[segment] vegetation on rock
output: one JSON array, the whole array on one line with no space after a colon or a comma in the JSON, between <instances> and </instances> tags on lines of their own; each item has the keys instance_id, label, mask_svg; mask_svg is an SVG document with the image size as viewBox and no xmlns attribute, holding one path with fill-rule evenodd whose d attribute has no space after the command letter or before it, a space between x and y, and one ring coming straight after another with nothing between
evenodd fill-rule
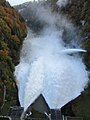
<instances>
[{"instance_id":1,"label":"vegetation on rock","mask_svg":"<svg viewBox=\"0 0 90 120\"><path fill-rule=\"evenodd\" d=\"M12 102L16 100L17 98L17 91L15 81L14 75L13 74L15 66L19 61L19 54L20 46L27 33L25 22L21 15L17 13L13 7L11 7L9 3L4 0L0 0L0 114L6 114L7 113L7 109L11 106L8 105L12 104L9 102ZM5 112L6 110L6 113Z\"/></svg>"}]
</instances>

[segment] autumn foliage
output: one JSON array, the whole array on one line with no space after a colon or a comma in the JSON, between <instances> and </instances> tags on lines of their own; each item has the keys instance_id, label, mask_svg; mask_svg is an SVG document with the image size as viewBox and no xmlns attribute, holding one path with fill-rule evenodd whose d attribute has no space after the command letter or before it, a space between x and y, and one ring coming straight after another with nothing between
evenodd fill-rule
<instances>
[{"instance_id":1,"label":"autumn foliage","mask_svg":"<svg viewBox=\"0 0 90 120\"><path fill-rule=\"evenodd\" d=\"M14 76L13 74L15 65L18 63L19 57L19 52L20 46L27 33L26 26L24 19L20 16L14 8L10 6L10 4L4 0L0 0L0 114L5 114L5 109L7 113L7 106L6 108L8 102L16 100L17 94L16 86L15 83ZM10 107L9 105L8 108Z\"/></svg>"}]
</instances>

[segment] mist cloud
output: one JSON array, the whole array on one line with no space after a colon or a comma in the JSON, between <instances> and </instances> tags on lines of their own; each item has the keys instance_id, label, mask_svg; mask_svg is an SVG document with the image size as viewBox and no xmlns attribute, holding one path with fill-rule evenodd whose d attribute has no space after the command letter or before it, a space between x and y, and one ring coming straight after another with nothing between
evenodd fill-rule
<instances>
[{"instance_id":1,"label":"mist cloud","mask_svg":"<svg viewBox=\"0 0 90 120\"><path fill-rule=\"evenodd\" d=\"M86 68L82 60L82 57L78 55L69 55L69 51L71 53L75 52L77 53L84 50L80 49L80 44L77 44L76 39L78 39L77 35L75 31L76 31L72 23L69 22L66 18L61 15L56 14L51 12L50 8L47 6L43 6L43 4L33 3L32 11L35 13L35 17L41 22L45 24L41 30L38 34L33 31L29 30L28 31L28 35L26 39L24 40L21 52L20 63L16 66L15 70L15 74L16 78L17 79L19 84L18 85L19 90L18 93L21 106L24 107L24 110L28 110L27 109L37 98L41 93L44 97L47 103L51 109L59 109L73 99L80 95L86 85L88 81L88 74L86 70ZM63 4L64 3L60 0L59 2ZM68 1L65 1L65 5L66 3Z\"/></svg>"},{"instance_id":2,"label":"mist cloud","mask_svg":"<svg viewBox=\"0 0 90 120\"><path fill-rule=\"evenodd\" d=\"M68 0L58 0L56 4L60 7L65 6L68 2Z\"/></svg>"}]
</instances>

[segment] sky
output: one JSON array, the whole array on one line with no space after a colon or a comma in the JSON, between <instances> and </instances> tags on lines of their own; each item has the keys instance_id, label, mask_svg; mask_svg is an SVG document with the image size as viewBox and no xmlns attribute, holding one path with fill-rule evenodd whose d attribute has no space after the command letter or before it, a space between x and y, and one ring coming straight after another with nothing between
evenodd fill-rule
<instances>
[{"instance_id":1,"label":"sky","mask_svg":"<svg viewBox=\"0 0 90 120\"><path fill-rule=\"evenodd\" d=\"M32 1L34 0L8 0L6 1L10 1L9 2L12 6L15 5L21 4L25 2Z\"/></svg>"}]
</instances>

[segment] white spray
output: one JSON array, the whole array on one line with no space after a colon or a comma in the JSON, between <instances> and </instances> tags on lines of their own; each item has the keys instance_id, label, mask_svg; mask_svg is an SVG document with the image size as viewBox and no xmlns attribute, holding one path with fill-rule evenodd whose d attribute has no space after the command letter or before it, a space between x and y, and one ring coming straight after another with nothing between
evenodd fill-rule
<instances>
[{"instance_id":1,"label":"white spray","mask_svg":"<svg viewBox=\"0 0 90 120\"><path fill-rule=\"evenodd\" d=\"M81 58L77 55L70 55L68 54L79 52L85 52L85 50L79 49L70 49L67 45L67 48L63 40L63 28L64 28L68 29L73 28L71 24L67 22L68 21L61 17L60 18L55 16L57 15L52 15L52 13L43 7L41 5L41 9L43 9L44 13L40 14L40 15L39 19L44 20L48 25L49 26L45 27L39 35L34 35L29 29L28 34L28 35L23 44L19 66L18 64L15 69L15 74L16 78L18 81L18 90L19 100L22 107L24 107L24 110L28 110L27 109L37 98L40 94L42 94L50 108L60 108L73 99L80 95L86 85L88 81L88 75L86 69L85 71L85 66ZM58 22L56 21L59 21L59 29L54 25ZM39 11L40 13L40 6L37 11L37 15Z\"/></svg>"},{"instance_id":2,"label":"white spray","mask_svg":"<svg viewBox=\"0 0 90 120\"><path fill-rule=\"evenodd\" d=\"M58 0L56 4L60 7L65 6L68 2L68 0Z\"/></svg>"}]
</instances>

